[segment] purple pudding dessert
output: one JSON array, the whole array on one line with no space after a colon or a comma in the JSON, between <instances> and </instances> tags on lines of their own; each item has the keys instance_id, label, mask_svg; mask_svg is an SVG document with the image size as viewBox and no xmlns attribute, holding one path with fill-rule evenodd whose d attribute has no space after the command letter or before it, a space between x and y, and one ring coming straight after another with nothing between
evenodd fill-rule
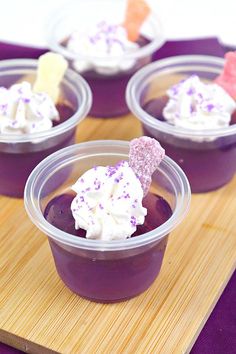
<instances>
[{"instance_id":1,"label":"purple pudding dessert","mask_svg":"<svg viewBox=\"0 0 236 354\"><path fill-rule=\"evenodd\" d=\"M132 78L127 89L127 98L131 110L142 122L144 134L158 139L169 156L179 164L188 177L192 192L197 193L212 191L228 183L233 177L236 171L236 127L235 123L236 113L236 104L232 96L218 84L217 79L224 66L224 60L219 58L199 56L181 56L167 60L163 60L146 67Z\"/></svg>"},{"instance_id":2,"label":"purple pudding dessert","mask_svg":"<svg viewBox=\"0 0 236 354\"><path fill-rule=\"evenodd\" d=\"M25 183L30 173L39 162L52 153L74 143L76 125L85 117L90 107L90 90L82 78L66 69L66 61L57 54L48 53L37 60L9 60L1 62L0 87L0 194L13 197L23 197ZM47 75L47 62L52 59L52 64L55 57L60 61L59 65L64 65L59 81L60 67L55 76L53 70ZM58 69L56 60L54 68ZM42 75L42 66L45 71ZM50 80L54 82L52 85Z\"/></svg>"},{"instance_id":3,"label":"purple pudding dessert","mask_svg":"<svg viewBox=\"0 0 236 354\"><path fill-rule=\"evenodd\" d=\"M148 192L152 175L164 157L164 151L156 140L144 137L130 141L129 163L122 160L114 166L97 166L84 173L71 188L75 193L64 193L50 200L45 209L44 214L45 219L53 226L76 237L85 237L90 240L108 241L113 242L139 236L152 231L166 222L172 215L171 207L165 199ZM84 250L79 250L73 256L65 249L61 248L52 240L50 244L58 273L66 285L74 292L86 298L96 301L109 302L123 300L137 295L147 289L157 276L160 270L167 242L167 236L146 249L141 254L135 250L122 250L117 257L113 250L104 254L99 251L95 251L88 257Z\"/></svg>"},{"instance_id":4,"label":"purple pudding dessert","mask_svg":"<svg viewBox=\"0 0 236 354\"><path fill-rule=\"evenodd\" d=\"M181 144L177 145L173 144L173 141L167 139L161 143L167 154L173 158L181 167L187 175L190 182L192 191L196 193L214 190L224 185L230 181L236 170L236 140L232 139L231 141L227 138L222 137L212 141L202 141L201 143L192 141L190 144L188 139L182 139ZM151 100L144 105L143 109L150 115L161 121L165 122L165 119L162 113L168 99L165 95L164 97L153 99ZM152 136L152 130L147 126L143 125L143 131L145 135ZM230 125L233 124L233 114ZM225 173L222 175L222 170Z\"/></svg>"},{"instance_id":5,"label":"purple pudding dessert","mask_svg":"<svg viewBox=\"0 0 236 354\"><path fill-rule=\"evenodd\" d=\"M58 246L56 242L50 239L50 244L55 261L58 273L66 285L74 292L88 299L103 302L108 302L124 300L137 295L145 290L150 286L157 276L160 270L168 238L167 236L142 252L137 254L134 250L128 250L120 252L117 258L113 251L107 252L105 256L101 256L101 252L94 251L88 258L86 253L82 250L72 254L67 250ZM85 231L82 229L76 230L74 224L74 219L70 210L70 206L74 196L70 194L63 194L50 201L45 210L44 215L47 221L54 226L62 230L78 237L85 237ZM137 231L130 237L136 237L145 233L153 230L167 221L172 216L172 211L168 203L161 197L150 194L143 199L143 205L148 211L144 224L137 227Z\"/></svg>"},{"instance_id":6,"label":"purple pudding dessert","mask_svg":"<svg viewBox=\"0 0 236 354\"><path fill-rule=\"evenodd\" d=\"M125 91L128 83L133 74L142 67L151 62L151 56L142 58L138 59L134 65L131 68L124 71L117 71L116 73L108 74L101 73L94 70L87 70L82 73L74 66L74 69L81 73L88 83L92 91L93 98L93 102L90 114L95 117L99 117L106 118L120 116L128 113L129 110L126 103L125 96ZM150 41L144 37L140 37L137 41L139 48L146 46ZM108 99L109 96L112 99Z\"/></svg>"},{"instance_id":7,"label":"purple pudding dessert","mask_svg":"<svg viewBox=\"0 0 236 354\"><path fill-rule=\"evenodd\" d=\"M144 292L155 280L161 268L169 234L184 217L188 209L191 194L188 182L181 169L170 159L164 156L164 151L156 140L145 136L130 142L112 141L96 141L71 146L55 153L36 167L28 179L25 189L25 207L32 221L47 234L58 274L66 286L77 294L92 301L105 303L123 301ZM57 183L58 177L69 165L71 168L67 180L52 193L47 194L48 184ZM53 171L49 180L47 176L49 171ZM155 181L151 180L151 174L155 175Z\"/></svg>"},{"instance_id":8,"label":"purple pudding dessert","mask_svg":"<svg viewBox=\"0 0 236 354\"><path fill-rule=\"evenodd\" d=\"M49 44L52 49L64 55L70 62L71 67L82 75L90 85L93 96L93 102L90 114L96 117L115 117L128 113L128 108L125 99L125 90L128 82L132 75L142 67L151 62L153 53L163 44L163 39L160 22L152 12L144 0L138 1L133 1L127 0L126 10L122 8L120 3L91 0L86 3L83 1L76 1L76 8L58 15L50 26ZM91 17L91 7L95 16ZM101 7L103 10L101 16Z\"/></svg>"}]
</instances>

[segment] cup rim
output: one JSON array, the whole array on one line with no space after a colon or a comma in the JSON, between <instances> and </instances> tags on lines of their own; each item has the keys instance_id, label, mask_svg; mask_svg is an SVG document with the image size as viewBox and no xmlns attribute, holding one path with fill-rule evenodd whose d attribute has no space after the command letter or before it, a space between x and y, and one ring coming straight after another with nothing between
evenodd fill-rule
<instances>
[{"instance_id":1,"label":"cup rim","mask_svg":"<svg viewBox=\"0 0 236 354\"><path fill-rule=\"evenodd\" d=\"M105 56L95 56L85 55L82 53L76 53L59 44L55 36L56 31L55 29L59 22L64 19L66 15L70 15L71 12L74 12L71 9L66 11L65 8L57 13L54 17L53 22L51 19L47 27L47 30L45 34L48 45L52 50L61 54L68 59L71 60L81 59L86 60L93 58L93 60L105 60L103 59L110 60ZM153 10L149 16L149 21L158 26L158 32L159 30L158 36L155 36L146 46L140 47L135 50L131 52L124 53L122 56L122 59L138 59L153 53L161 47L165 42L163 27L160 17ZM111 60L117 59L121 58L120 56L112 56Z\"/></svg>"},{"instance_id":2,"label":"cup rim","mask_svg":"<svg viewBox=\"0 0 236 354\"><path fill-rule=\"evenodd\" d=\"M84 99L82 103L73 115L65 121L50 129L42 132L38 132L27 134L0 134L0 143L23 143L30 142L34 140L42 141L42 140L62 134L64 132L69 130L77 125L81 120L85 118L89 111L91 107L92 103L92 95L90 87L82 76L70 69L67 69L62 81L66 83L70 88L77 92L80 91L82 96ZM4 72L4 67L7 73L9 70L9 73L14 71L25 70L29 72L37 69L38 59L9 59L0 61L0 72Z\"/></svg>"},{"instance_id":3,"label":"cup rim","mask_svg":"<svg viewBox=\"0 0 236 354\"><path fill-rule=\"evenodd\" d=\"M65 245L89 250L110 251L124 250L139 247L160 239L164 237L182 221L186 215L189 209L191 197L191 192L189 183L187 178L182 170L173 160L166 156L158 168L164 170L166 168L170 169L174 177L178 178L178 182L180 190L178 194L179 198L176 197L177 203L174 211L172 215L167 221L157 228L139 236L122 240L102 241L98 240L94 240L78 237L65 232L53 226L45 219L41 210L39 200L34 195L34 191L37 183L46 172L47 168L57 163L60 165L61 161L72 161L75 153L79 154L80 149L91 147L95 148L101 146L124 148L128 150L130 142L118 140L98 140L72 145L62 149L49 156L39 163L31 173L26 183L24 194L24 202L26 211L31 220L40 230L53 239Z\"/></svg>"},{"instance_id":4,"label":"cup rim","mask_svg":"<svg viewBox=\"0 0 236 354\"><path fill-rule=\"evenodd\" d=\"M157 72L165 72L166 67L170 66L170 72L176 73L181 69L182 73L185 69L179 65L186 65L202 65L201 68L204 68L203 64L210 66L214 69L213 65L219 68L218 73L220 73L224 63L224 59L219 57L203 55L180 55L156 61L147 65L135 73L129 81L126 90L126 102L131 112L146 125L161 132L173 135L178 137L189 138L194 137L213 138L228 136L236 134L236 123L227 127L217 129L195 130L174 126L158 120L144 110L140 105L137 98L137 90L141 94L140 86L144 87L146 80ZM176 68L173 66L176 65Z\"/></svg>"}]
</instances>

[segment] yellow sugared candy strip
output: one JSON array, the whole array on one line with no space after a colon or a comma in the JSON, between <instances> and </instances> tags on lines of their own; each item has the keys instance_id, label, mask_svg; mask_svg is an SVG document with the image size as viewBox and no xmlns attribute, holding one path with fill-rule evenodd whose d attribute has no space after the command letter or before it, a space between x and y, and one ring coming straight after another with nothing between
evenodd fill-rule
<instances>
[{"instance_id":1,"label":"yellow sugared candy strip","mask_svg":"<svg viewBox=\"0 0 236 354\"><path fill-rule=\"evenodd\" d=\"M38 60L38 64L37 75L36 80L33 87L33 92L44 92L48 94L52 99L55 104L58 100L60 92L59 86L62 79L67 69L68 65L67 61L59 54L48 52L48 53L41 55Z\"/></svg>"}]
</instances>

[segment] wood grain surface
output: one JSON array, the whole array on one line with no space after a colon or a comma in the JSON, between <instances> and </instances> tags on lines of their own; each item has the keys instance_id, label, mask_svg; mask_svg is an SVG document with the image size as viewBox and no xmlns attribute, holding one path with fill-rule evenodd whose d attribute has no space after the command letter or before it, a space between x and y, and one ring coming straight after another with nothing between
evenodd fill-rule
<instances>
[{"instance_id":1,"label":"wood grain surface","mask_svg":"<svg viewBox=\"0 0 236 354\"><path fill-rule=\"evenodd\" d=\"M137 297L128 301L116 304L98 304L87 301L74 294L63 285L56 272L47 239L30 221L27 217L22 200L0 197L0 272L0 340L29 353L149 353L188 353L235 268L236 250L236 220L235 216L236 204L235 194L236 186L236 177L228 185L215 192L193 195L190 213L185 220L170 236L166 254L160 275L148 291ZM78 142L97 139L119 139L128 140L141 134L140 124L133 116L128 116L120 118L103 120L86 118L78 128L77 137Z\"/></svg>"}]
</instances>

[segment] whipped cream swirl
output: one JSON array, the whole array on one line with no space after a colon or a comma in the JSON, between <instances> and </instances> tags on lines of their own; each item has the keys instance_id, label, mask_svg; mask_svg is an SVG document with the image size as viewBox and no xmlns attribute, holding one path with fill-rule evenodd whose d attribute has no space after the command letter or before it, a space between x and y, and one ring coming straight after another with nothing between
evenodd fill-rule
<instances>
[{"instance_id":1,"label":"whipped cream swirl","mask_svg":"<svg viewBox=\"0 0 236 354\"><path fill-rule=\"evenodd\" d=\"M120 25L109 24L105 20L90 28L83 31L75 31L70 36L67 43L67 48L74 53L78 54L78 58L73 63L74 67L77 71L82 72L89 70L94 70L99 73L104 74L114 74L121 71L126 71L133 67L135 63L135 59L129 58L124 58L124 53L135 51L139 46L138 44L128 40L126 29ZM83 56L79 59L79 55Z\"/></svg>"},{"instance_id":2,"label":"whipped cream swirl","mask_svg":"<svg viewBox=\"0 0 236 354\"><path fill-rule=\"evenodd\" d=\"M147 209L142 206L143 192L140 181L136 176L132 169L126 161L121 161L115 166L106 166L108 167L99 166L89 170L82 175L71 188L78 194L73 200L71 206L72 213L75 220L75 229L81 228L87 231L86 237L90 239L97 239L106 241L111 240L119 240L129 238L136 230L136 226L144 223L144 219L147 213Z\"/></svg>"},{"instance_id":3,"label":"whipped cream swirl","mask_svg":"<svg viewBox=\"0 0 236 354\"><path fill-rule=\"evenodd\" d=\"M167 92L169 99L163 111L163 116L167 122L175 126L195 130L203 130L221 128L229 126L231 118L231 115L236 108L236 103L227 93L223 88L216 84L206 84L200 81L199 76L193 75L170 88Z\"/></svg>"},{"instance_id":4,"label":"whipped cream swirl","mask_svg":"<svg viewBox=\"0 0 236 354\"><path fill-rule=\"evenodd\" d=\"M44 131L49 129L53 126L52 120L59 120L59 114L51 98L45 93L34 93L29 82L21 82L23 83L13 85L8 89L0 86L0 134L29 134Z\"/></svg>"}]
</instances>

